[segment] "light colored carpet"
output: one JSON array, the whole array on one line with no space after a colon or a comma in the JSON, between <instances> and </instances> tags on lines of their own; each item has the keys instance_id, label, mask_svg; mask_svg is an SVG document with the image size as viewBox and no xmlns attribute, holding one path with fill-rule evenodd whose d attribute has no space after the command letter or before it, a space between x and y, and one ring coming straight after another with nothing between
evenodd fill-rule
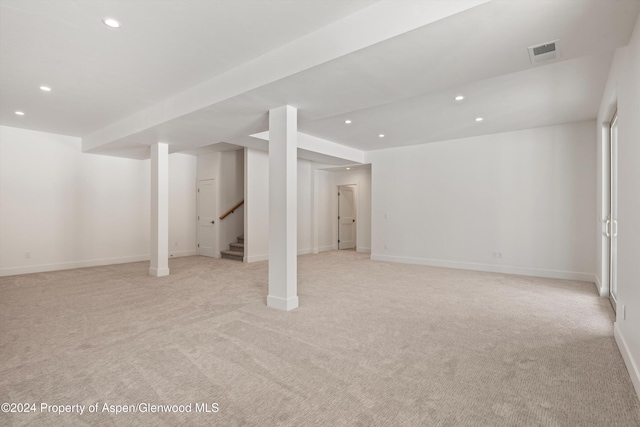
<instances>
[{"instance_id":1,"label":"light colored carpet","mask_svg":"<svg viewBox=\"0 0 640 427\"><path fill-rule=\"evenodd\" d=\"M173 404L218 403L220 412L173 414L160 413L126 414L0 414L0 425L220 425L505 426L640 426L640 406L612 335L613 314L608 301L597 296L593 284L377 262L350 250L299 257L299 309L286 313L266 308L267 263L249 264L198 257L172 259L170 278L149 278L147 262L2 278L0 282L0 402L30 402L56 404L124 404Z\"/></svg>"}]
</instances>

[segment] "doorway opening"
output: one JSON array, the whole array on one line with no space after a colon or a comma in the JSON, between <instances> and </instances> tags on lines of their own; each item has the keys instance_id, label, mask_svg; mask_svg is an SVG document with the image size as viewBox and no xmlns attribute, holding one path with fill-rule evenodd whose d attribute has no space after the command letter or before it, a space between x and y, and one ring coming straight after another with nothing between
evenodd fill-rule
<instances>
[{"instance_id":1,"label":"doorway opening","mask_svg":"<svg viewBox=\"0 0 640 427\"><path fill-rule=\"evenodd\" d=\"M357 246L357 184L343 185L338 186L338 250L346 250L348 249L355 250Z\"/></svg>"}]
</instances>

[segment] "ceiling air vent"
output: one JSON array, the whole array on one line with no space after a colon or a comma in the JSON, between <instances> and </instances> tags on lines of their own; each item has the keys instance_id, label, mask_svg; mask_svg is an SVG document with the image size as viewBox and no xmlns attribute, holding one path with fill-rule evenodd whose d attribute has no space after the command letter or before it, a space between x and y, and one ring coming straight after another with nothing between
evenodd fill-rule
<instances>
[{"instance_id":1,"label":"ceiling air vent","mask_svg":"<svg viewBox=\"0 0 640 427\"><path fill-rule=\"evenodd\" d=\"M534 65L553 60L560 57L559 48L559 40L556 40L548 42L539 45L528 47L531 63Z\"/></svg>"}]
</instances>

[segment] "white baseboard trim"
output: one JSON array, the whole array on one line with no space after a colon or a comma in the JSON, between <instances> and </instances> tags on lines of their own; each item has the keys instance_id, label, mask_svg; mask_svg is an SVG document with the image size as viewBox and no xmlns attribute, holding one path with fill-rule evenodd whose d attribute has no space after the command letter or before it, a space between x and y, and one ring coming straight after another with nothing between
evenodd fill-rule
<instances>
[{"instance_id":1,"label":"white baseboard trim","mask_svg":"<svg viewBox=\"0 0 640 427\"><path fill-rule=\"evenodd\" d=\"M36 265L10 268L4 268L0 269L0 277L54 271L101 266L108 265L129 263L133 262L146 261L150 259L150 255L139 255L135 256L121 257L113 258L99 259L61 263Z\"/></svg>"},{"instance_id":2,"label":"white baseboard trim","mask_svg":"<svg viewBox=\"0 0 640 427\"><path fill-rule=\"evenodd\" d=\"M617 321L614 325L614 337L618 346L630 376L636 392L639 399L640 397L640 370L629 350L628 346L624 337L620 331L618 327Z\"/></svg>"},{"instance_id":3,"label":"white baseboard trim","mask_svg":"<svg viewBox=\"0 0 640 427\"><path fill-rule=\"evenodd\" d=\"M369 247L357 247L357 252L362 253L371 253L371 248Z\"/></svg>"},{"instance_id":4,"label":"white baseboard trim","mask_svg":"<svg viewBox=\"0 0 640 427\"><path fill-rule=\"evenodd\" d=\"M136 256L120 257L79 261L51 264L47 264L7 268L0 268L0 277L55 271L110 265L121 264L144 261L150 261L150 255L138 255ZM197 255L197 251L193 250L191 251L181 251L170 254L170 258L193 256Z\"/></svg>"},{"instance_id":5,"label":"white baseboard trim","mask_svg":"<svg viewBox=\"0 0 640 427\"><path fill-rule=\"evenodd\" d=\"M311 254L312 252L311 248L306 248L308 249L298 249L297 254L298 255L302 255Z\"/></svg>"},{"instance_id":6,"label":"white baseboard trim","mask_svg":"<svg viewBox=\"0 0 640 427\"><path fill-rule=\"evenodd\" d=\"M156 277L160 277L169 276L170 272L170 268L159 268L161 269L151 267L149 270L149 274L152 276Z\"/></svg>"},{"instance_id":7,"label":"white baseboard trim","mask_svg":"<svg viewBox=\"0 0 640 427\"><path fill-rule=\"evenodd\" d=\"M269 257L268 254L261 254L263 255L245 256L244 258L245 262L250 263L256 262L267 261Z\"/></svg>"},{"instance_id":8,"label":"white baseboard trim","mask_svg":"<svg viewBox=\"0 0 640 427\"><path fill-rule=\"evenodd\" d=\"M529 276L571 280L591 282L595 282L595 274L578 272L552 270L506 266L486 264L426 259L420 258L402 257L386 255L372 254L371 260L421 265L459 269L480 271Z\"/></svg>"},{"instance_id":9,"label":"white baseboard trim","mask_svg":"<svg viewBox=\"0 0 640 427\"><path fill-rule=\"evenodd\" d=\"M170 258L184 257L189 256L194 256L198 255L196 250L191 250L193 251L186 251L174 252L170 254Z\"/></svg>"},{"instance_id":10,"label":"white baseboard trim","mask_svg":"<svg viewBox=\"0 0 640 427\"><path fill-rule=\"evenodd\" d=\"M333 245L329 245L327 246L320 246L318 250L320 251L318 252L323 252L332 250L336 249Z\"/></svg>"},{"instance_id":11,"label":"white baseboard trim","mask_svg":"<svg viewBox=\"0 0 640 427\"><path fill-rule=\"evenodd\" d=\"M608 297L608 289L604 288L602 284L598 275L596 273L595 276L595 285L600 296L601 297Z\"/></svg>"},{"instance_id":12,"label":"white baseboard trim","mask_svg":"<svg viewBox=\"0 0 640 427\"><path fill-rule=\"evenodd\" d=\"M267 298L267 306L271 308L277 309L283 311L290 311L299 307L299 301L297 296L287 299L285 299L269 295Z\"/></svg>"}]
</instances>

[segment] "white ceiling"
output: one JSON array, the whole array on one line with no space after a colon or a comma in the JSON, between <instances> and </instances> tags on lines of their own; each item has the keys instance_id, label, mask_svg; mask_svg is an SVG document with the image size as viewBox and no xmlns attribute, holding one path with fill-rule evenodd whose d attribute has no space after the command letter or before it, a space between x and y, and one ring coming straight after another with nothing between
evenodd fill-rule
<instances>
[{"instance_id":1,"label":"white ceiling","mask_svg":"<svg viewBox=\"0 0 640 427\"><path fill-rule=\"evenodd\" d=\"M419 27L276 80L164 122L141 127L139 131L109 141L94 152L140 158L148 156L148 144L162 140L171 143L171 150L195 153L217 148L214 143L264 146L248 136L268 129L267 110L286 103L299 108L299 128L302 132L362 150L370 150L514 130L595 118L614 50L627 44L640 10L639 0L493 0ZM283 0L192 2L173 1L149 2L0 1L0 124L79 136L91 133L164 100L163 109L169 97L222 73L234 73L237 66L348 15L366 14L373 2L355 1ZM561 59L533 67L529 60L527 47L560 38ZM104 15L118 16L124 27L113 32L99 22ZM37 90L40 84L50 84L55 90L47 95ZM463 102L452 101L456 94L466 95ZM14 116L16 109L25 109L25 117ZM228 144L218 144L218 149L229 149ZM480 115L485 119L479 124L474 119Z\"/></svg>"},{"instance_id":2,"label":"white ceiling","mask_svg":"<svg viewBox=\"0 0 640 427\"><path fill-rule=\"evenodd\" d=\"M0 0L0 123L75 136L82 136L233 68L371 4L375 0L339 1L324 2L313 0L170 1L130 0L91 1L83 0ZM112 31L101 22L105 16L117 17L123 26ZM51 86L54 90L45 96L38 89L41 84ZM23 118L15 117L14 110L22 110L27 113Z\"/></svg>"}]
</instances>

